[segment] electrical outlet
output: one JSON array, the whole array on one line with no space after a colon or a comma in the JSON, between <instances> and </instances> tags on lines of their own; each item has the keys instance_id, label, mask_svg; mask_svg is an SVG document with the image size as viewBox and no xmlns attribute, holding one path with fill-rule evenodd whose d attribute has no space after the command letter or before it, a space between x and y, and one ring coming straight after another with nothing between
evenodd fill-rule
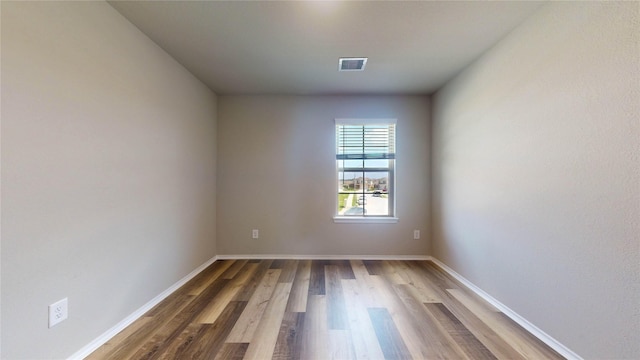
<instances>
[{"instance_id":1,"label":"electrical outlet","mask_svg":"<svg viewBox=\"0 0 640 360\"><path fill-rule=\"evenodd\" d=\"M252 232L252 238L254 239L258 239L259 237L259 230L257 229L253 229Z\"/></svg>"},{"instance_id":2,"label":"electrical outlet","mask_svg":"<svg viewBox=\"0 0 640 360\"><path fill-rule=\"evenodd\" d=\"M420 230L414 230L414 234L413 236L415 240L420 239Z\"/></svg>"},{"instance_id":3,"label":"electrical outlet","mask_svg":"<svg viewBox=\"0 0 640 360\"><path fill-rule=\"evenodd\" d=\"M50 328L67 319L68 317L68 297L58 301L48 306L49 314L49 328Z\"/></svg>"}]
</instances>

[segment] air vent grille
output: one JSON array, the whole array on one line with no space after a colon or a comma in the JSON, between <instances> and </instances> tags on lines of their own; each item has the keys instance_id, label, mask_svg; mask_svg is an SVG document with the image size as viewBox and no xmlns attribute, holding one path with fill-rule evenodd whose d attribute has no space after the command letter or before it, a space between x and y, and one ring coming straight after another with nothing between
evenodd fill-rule
<instances>
[{"instance_id":1,"label":"air vent grille","mask_svg":"<svg viewBox=\"0 0 640 360\"><path fill-rule=\"evenodd\" d=\"M363 71L367 62L368 58L339 58L339 71Z\"/></svg>"}]
</instances>

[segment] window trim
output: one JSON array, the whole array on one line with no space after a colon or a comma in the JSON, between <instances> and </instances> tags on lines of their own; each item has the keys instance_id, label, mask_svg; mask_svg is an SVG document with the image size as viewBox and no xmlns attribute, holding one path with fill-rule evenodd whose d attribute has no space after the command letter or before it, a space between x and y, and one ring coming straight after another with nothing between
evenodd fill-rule
<instances>
[{"instance_id":1,"label":"window trim","mask_svg":"<svg viewBox=\"0 0 640 360\"><path fill-rule=\"evenodd\" d=\"M340 193L339 181L335 181L339 178L339 168L337 160L335 163L335 167L334 179L335 183L334 198L334 212L333 221L336 223L397 223L399 219L396 205L397 191L397 170L396 158L393 160L393 164L390 168L390 176L389 181L391 184L392 193L390 197L390 210L392 210L392 215L386 216L347 216L339 215L337 211L339 207L337 195ZM334 118L334 127L340 125L397 125L397 119L393 118ZM334 135L334 158L336 154L337 144L337 139ZM397 127L396 134L395 152L397 155Z\"/></svg>"},{"instance_id":2,"label":"window trim","mask_svg":"<svg viewBox=\"0 0 640 360\"><path fill-rule=\"evenodd\" d=\"M400 219L397 217L377 217L369 216L371 217L353 216L347 216L335 215L333 218L334 223L397 223Z\"/></svg>"}]
</instances>

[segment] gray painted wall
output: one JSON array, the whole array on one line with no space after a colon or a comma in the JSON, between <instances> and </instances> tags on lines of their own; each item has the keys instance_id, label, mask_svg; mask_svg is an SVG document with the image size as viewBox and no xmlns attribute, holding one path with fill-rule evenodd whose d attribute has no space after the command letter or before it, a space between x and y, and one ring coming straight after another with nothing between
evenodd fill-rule
<instances>
[{"instance_id":1,"label":"gray painted wall","mask_svg":"<svg viewBox=\"0 0 640 360\"><path fill-rule=\"evenodd\" d=\"M585 358L640 359L640 171L639 155L640 123L640 2L550 3L436 94L434 101L433 254L456 271L574 351Z\"/></svg>"},{"instance_id":2,"label":"gray painted wall","mask_svg":"<svg viewBox=\"0 0 640 360\"><path fill-rule=\"evenodd\" d=\"M218 222L217 234L219 254L386 255L427 255L430 246L426 235L421 240L413 240L413 230L418 229L425 233L429 216L428 208L429 164L429 98L417 96L378 96L374 97L340 96L220 96L218 118ZM400 222L394 224L337 224L333 222L336 187L335 136L335 118L397 118L397 214ZM260 237L257 241L251 238L251 229L260 229Z\"/></svg>"},{"instance_id":3,"label":"gray painted wall","mask_svg":"<svg viewBox=\"0 0 640 360\"><path fill-rule=\"evenodd\" d=\"M433 217L429 210L429 99L425 97L382 96L378 97L232 96L219 98L216 110L216 96L105 3L1 3L2 17L2 181L1 328L2 358L61 358L70 355L216 254L216 233L219 254L394 255L428 255L431 247L435 256L576 352L588 358L639 358L640 202L638 68L640 64L638 3L568 3L548 5L434 96ZM398 224L333 224L335 180L333 119L337 117L398 118ZM46 305L69 296L70 319L47 330ZM426 236L430 216L433 220L433 245ZM422 229L423 240L412 240L412 229ZM261 230L259 241L249 237L253 227Z\"/></svg>"},{"instance_id":4,"label":"gray painted wall","mask_svg":"<svg viewBox=\"0 0 640 360\"><path fill-rule=\"evenodd\" d=\"M105 2L8 2L2 1L2 230L1 299L2 359L55 359L69 356L215 255L216 96ZM69 297L69 318L55 327L47 329L47 305L65 297Z\"/></svg>"}]
</instances>

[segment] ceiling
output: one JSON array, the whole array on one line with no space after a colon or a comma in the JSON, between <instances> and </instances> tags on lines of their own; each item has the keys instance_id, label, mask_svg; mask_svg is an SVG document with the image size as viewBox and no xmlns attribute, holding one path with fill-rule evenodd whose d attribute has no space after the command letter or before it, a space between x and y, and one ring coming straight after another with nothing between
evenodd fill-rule
<instances>
[{"instance_id":1,"label":"ceiling","mask_svg":"<svg viewBox=\"0 0 640 360\"><path fill-rule=\"evenodd\" d=\"M219 95L238 94L431 94L530 16L543 3L520 1L509 2L406 1L109 1L112 6ZM337 72L339 57L369 57L364 72Z\"/></svg>"}]
</instances>

